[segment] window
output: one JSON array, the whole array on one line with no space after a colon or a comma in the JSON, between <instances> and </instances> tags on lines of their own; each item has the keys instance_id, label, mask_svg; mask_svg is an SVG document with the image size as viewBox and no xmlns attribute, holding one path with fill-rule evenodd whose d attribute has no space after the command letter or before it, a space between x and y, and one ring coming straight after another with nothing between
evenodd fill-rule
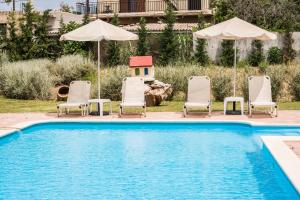
<instances>
[{"instance_id":1,"label":"window","mask_svg":"<svg viewBox=\"0 0 300 200\"><path fill-rule=\"evenodd\" d=\"M6 24L0 24L0 38L6 36L7 30Z\"/></svg>"},{"instance_id":2,"label":"window","mask_svg":"<svg viewBox=\"0 0 300 200\"><path fill-rule=\"evenodd\" d=\"M148 68L144 68L144 74L145 76L149 75L149 69Z\"/></svg>"},{"instance_id":3,"label":"window","mask_svg":"<svg viewBox=\"0 0 300 200\"><path fill-rule=\"evenodd\" d=\"M201 1L199 0L188 0L188 10L201 10Z\"/></svg>"},{"instance_id":4,"label":"window","mask_svg":"<svg viewBox=\"0 0 300 200\"><path fill-rule=\"evenodd\" d=\"M135 75L138 76L140 75L140 70L141 69L137 68L135 70Z\"/></svg>"}]
</instances>

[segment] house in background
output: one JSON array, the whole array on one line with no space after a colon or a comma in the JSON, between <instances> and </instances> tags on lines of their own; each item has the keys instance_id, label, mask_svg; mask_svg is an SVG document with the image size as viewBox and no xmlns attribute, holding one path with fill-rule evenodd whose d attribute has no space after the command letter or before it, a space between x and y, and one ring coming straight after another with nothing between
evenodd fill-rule
<instances>
[{"instance_id":1,"label":"house in background","mask_svg":"<svg viewBox=\"0 0 300 200\"><path fill-rule=\"evenodd\" d=\"M83 15L79 15L71 13L59 11L54 10L50 12L50 16L51 16L49 20L48 24L50 28L50 33L54 35L58 33L60 28L61 23L61 19L65 25L71 22L74 22L78 24L82 24L83 20Z\"/></svg>"},{"instance_id":2,"label":"house in background","mask_svg":"<svg viewBox=\"0 0 300 200\"><path fill-rule=\"evenodd\" d=\"M80 15L66 12L56 11L54 10L50 12L50 18L48 23L49 27L50 31L49 29L50 34L54 35L58 34L61 20L66 24L70 23L71 21L76 23L81 24L83 20L83 15ZM7 33L8 25L8 21L9 11L0 11L0 37L2 37L6 35ZM20 17L24 16L22 11L18 11L16 12L15 12L17 21Z\"/></svg>"},{"instance_id":3,"label":"house in background","mask_svg":"<svg viewBox=\"0 0 300 200\"><path fill-rule=\"evenodd\" d=\"M167 7L167 4L170 3L173 7L177 16L177 23L196 23L198 16L200 12L204 14L207 18L212 17L212 12L209 7L210 0L99 0L94 2L90 1L89 4L89 8L90 16L93 18L99 17L97 18L108 21L113 17L114 13L117 13L120 20L121 25L135 24L139 21L140 17L145 17L148 24L149 23L156 23L160 20L159 18L164 16L164 11ZM82 14L86 12L86 5L84 0L82 0L76 4L76 12Z\"/></svg>"},{"instance_id":4,"label":"house in background","mask_svg":"<svg viewBox=\"0 0 300 200\"><path fill-rule=\"evenodd\" d=\"M0 37L2 37L6 36L8 28L8 20L9 12L7 11L0 11ZM18 19L22 16L22 12L15 12L15 18Z\"/></svg>"},{"instance_id":5,"label":"house in background","mask_svg":"<svg viewBox=\"0 0 300 200\"><path fill-rule=\"evenodd\" d=\"M155 80L154 77L154 69L152 56L132 56L131 58L130 56L129 63L130 73L132 77L143 77L145 81L151 81Z\"/></svg>"}]
</instances>

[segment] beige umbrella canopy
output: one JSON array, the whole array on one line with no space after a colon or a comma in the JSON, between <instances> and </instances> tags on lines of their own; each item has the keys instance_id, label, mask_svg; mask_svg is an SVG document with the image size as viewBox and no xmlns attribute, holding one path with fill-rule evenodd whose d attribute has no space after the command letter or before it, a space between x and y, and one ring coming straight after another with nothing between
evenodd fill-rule
<instances>
[{"instance_id":1,"label":"beige umbrella canopy","mask_svg":"<svg viewBox=\"0 0 300 200\"><path fill-rule=\"evenodd\" d=\"M117 26L110 24L99 19L98 19L94 21L77 29L65 34L61 36L60 40L84 41L93 41L110 40L121 41L134 40L138 40L138 36L137 35L127 31Z\"/></svg>"},{"instance_id":2,"label":"beige umbrella canopy","mask_svg":"<svg viewBox=\"0 0 300 200\"><path fill-rule=\"evenodd\" d=\"M234 40L235 42L235 47L234 70L234 97L236 94L236 41L238 40L247 39L264 40L262 41L270 40L274 40L278 37L274 34L258 27L236 17L231 19L215 25L201 30L194 33L194 38L205 39L213 39Z\"/></svg>"},{"instance_id":3,"label":"beige umbrella canopy","mask_svg":"<svg viewBox=\"0 0 300 200\"><path fill-rule=\"evenodd\" d=\"M61 36L60 40L82 41L97 41L98 43L98 97L100 100L100 41L105 40L123 41L138 40L138 36L137 35L118 27L103 21L99 19L96 20L88 24L81 27L72 31Z\"/></svg>"}]
</instances>

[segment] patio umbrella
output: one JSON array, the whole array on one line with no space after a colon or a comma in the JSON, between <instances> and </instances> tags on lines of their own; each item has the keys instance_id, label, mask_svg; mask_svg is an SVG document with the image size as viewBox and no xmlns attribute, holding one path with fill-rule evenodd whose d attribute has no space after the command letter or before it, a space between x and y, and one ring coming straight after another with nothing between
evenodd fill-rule
<instances>
[{"instance_id":1,"label":"patio umbrella","mask_svg":"<svg viewBox=\"0 0 300 200\"><path fill-rule=\"evenodd\" d=\"M98 97L100 100L100 43L102 40L106 40L123 41L138 40L138 36L121 28L108 23L103 21L99 19L96 20L88 24L81 27L72 31L61 36L60 40L82 41L94 41L98 42Z\"/></svg>"},{"instance_id":2,"label":"patio umbrella","mask_svg":"<svg viewBox=\"0 0 300 200\"><path fill-rule=\"evenodd\" d=\"M260 40L264 41L269 40L274 40L278 37L274 34L258 27L236 17L231 19L215 25L201 30L194 33L194 38L205 39L215 39L230 40L234 40L234 82L233 84L234 96L236 96L236 56L236 40L251 39Z\"/></svg>"}]
</instances>

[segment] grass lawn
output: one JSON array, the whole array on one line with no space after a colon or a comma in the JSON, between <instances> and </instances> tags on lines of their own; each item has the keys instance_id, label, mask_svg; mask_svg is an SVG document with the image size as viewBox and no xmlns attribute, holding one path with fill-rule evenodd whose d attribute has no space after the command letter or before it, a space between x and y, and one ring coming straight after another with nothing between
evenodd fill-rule
<instances>
[{"instance_id":1,"label":"grass lawn","mask_svg":"<svg viewBox=\"0 0 300 200\"><path fill-rule=\"evenodd\" d=\"M30 112L56 112L56 106L57 102L55 101L28 100L23 100L7 99L3 97L0 97L0 113L7 113ZM178 112L182 111L183 103L184 102L172 101L165 101L167 102L163 102L161 106L155 107L151 107L147 108L148 113L149 112ZM279 103L279 109L282 110L300 110L300 102L281 102L283 103ZM221 102L213 102L213 111L219 111L223 110L223 103ZM118 113L119 109L119 102L113 102L113 111ZM107 106L104 110L108 110Z\"/></svg>"}]
</instances>

